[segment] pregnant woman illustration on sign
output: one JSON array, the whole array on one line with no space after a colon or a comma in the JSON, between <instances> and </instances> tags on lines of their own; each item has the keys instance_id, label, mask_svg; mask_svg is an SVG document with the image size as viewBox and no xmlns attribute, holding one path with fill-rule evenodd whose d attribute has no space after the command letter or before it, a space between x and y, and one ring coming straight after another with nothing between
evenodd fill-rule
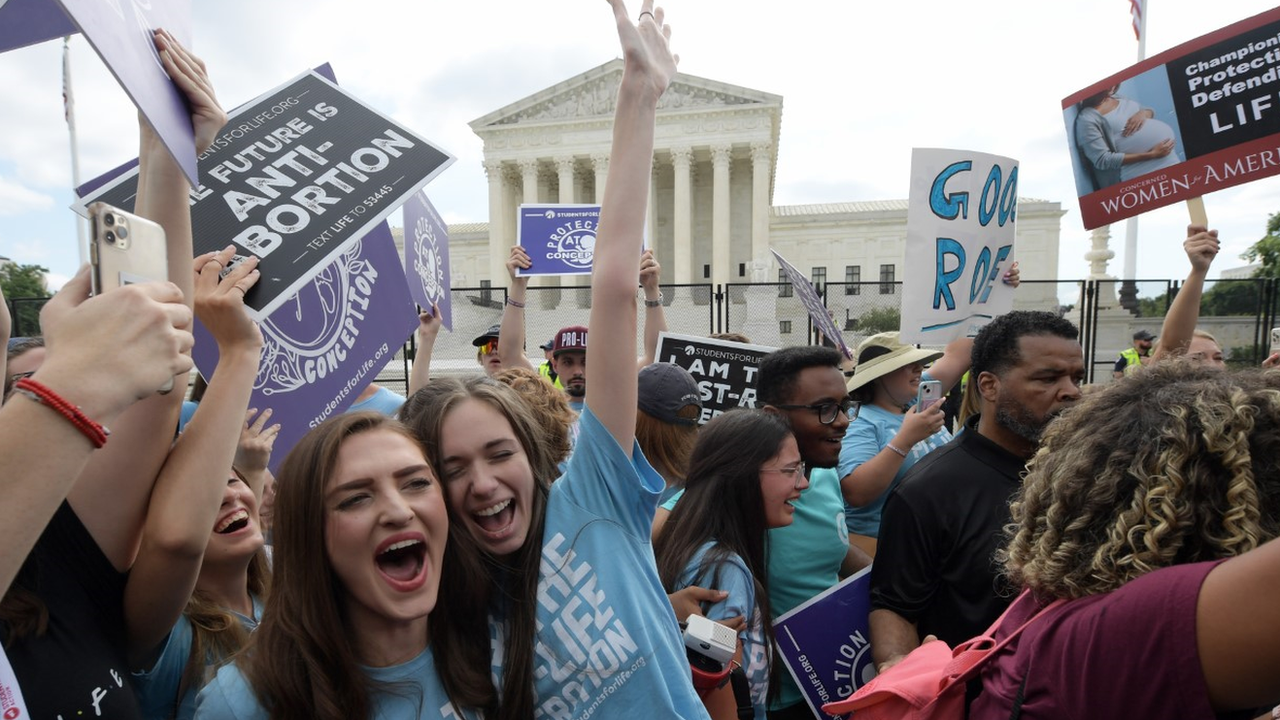
<instances>
[{"instance_id":1,"label":"pregnant woman illustration on sign","mask_svg":"<svg viewBox=\"0 0 1280 720\"><path fill-rule=\"evenodd\" d=\"M1079 113L1075 122L1075 138L1078 149L1093 179L1096 190L1180 163L1181 159L1174 150L1174 132L1170 125L1154 118L1154 111L1128 98L1116 96L1117 86L1086 98L1079 103Z\"/></svg>"}]
</instances>

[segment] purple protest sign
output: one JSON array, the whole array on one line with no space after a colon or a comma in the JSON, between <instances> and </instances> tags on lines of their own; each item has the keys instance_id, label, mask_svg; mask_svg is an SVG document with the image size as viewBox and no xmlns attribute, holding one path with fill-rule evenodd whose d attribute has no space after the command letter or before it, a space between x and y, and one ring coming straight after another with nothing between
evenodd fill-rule
<instances>
[{"instance_id":1,"label":"purple protest sign","mask_svg":"<svg viewBox=\"0 0 1280 720\"><path fill-rule=\"evenodd\" d=\"M200 186L191 117L185 98L170 79L161 64L152 34L155 29L164 28L186 47L191 48L191 0L173 0L169 2L145 2L141 0L120 0L116 2L97 0L57 0L60 5L99 55L181 168L193 187Z\"/></svg>"},{"instance_id":2,"label":"purple protest sign","mask_svg":"<svg viewBox=\"0 0 1280 720\"><path fill-rule=\"evenodd\" d=\"M0 0L0 52L18 48L77 33L76 27L55 0Z\"/></svg>"},{"instance_id":3,"label":"purple protest sign","mask_svg":"<svg viewBox=\"0 0 1280 720\"><path fill-rule=\"evenodd\" d=\"M261 324L265 343L249 407L273 410L272 423L281 423L271 462L272 471L304 434L330 416L345 410L394 355L416 326L413 304L390 229L384 221L345 251ZM218 358L216 343L198 323L193 358L204 377L211 377Z\"/></svg>"},{"instance_id":4,"label":"purple protest sign","mask_svg":"<svg viewBox=\"0 0 1280 720\"><path fill-rule=\"evenodd\" d=\"M786 274L801 302L804 306L818 331L833 343L848 358L853 358L853 353L844 341L840 330L832 318L822 300L807 278L776 251L770 250Z\"/></svg>"},{"instance_id":5,"label":"purple protest sign","mask_svg":"<svg viewBox=\"0 0 1280 720\"><path fill-rule=\"evenodd\" d=\"M532 267L517 271L518 276L547 275L551 276L590 275L592 267L600 209L600 205L556 204L522 204L519 208L517 242L529 255Z\"/></svg>"},{"instance_id":6,"label":"purple protest sign","mask_svg":"<svg viewBox=\"0 0 1280 720\"><path fill-rule=\"evenodd\" d=\"M774 624L776 647L788 670L816 717L830 717L821 712L821 705L846 698L876 675L869 642L870 582L870 567L868 567L832 588L777 618Z\"/></svg>"},{"instance_id":7,"label":"purple protest sign","mask_svg":"<svg viewBox=\"0 0 1280 720\"><path fill-rule=\"evenodd\" d=\"M452 332L451 284L449 248L447 227L423 191L419 191L404 205L404 232L405 272L411 294L421 308L428 310L434 305L438 306L442 325Z\"/></svg>"}]
</instances>

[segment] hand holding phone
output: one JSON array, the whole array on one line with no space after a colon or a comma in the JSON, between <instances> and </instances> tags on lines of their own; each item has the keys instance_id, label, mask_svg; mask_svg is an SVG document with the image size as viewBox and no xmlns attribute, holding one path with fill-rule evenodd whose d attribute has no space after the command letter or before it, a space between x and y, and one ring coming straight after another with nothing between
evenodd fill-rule
<instances>
[{"instance_id":1,"label":"hand holding phone","mask_svg":"<svg viewBox=\"0 0 1280 720\"><path fill-rule=\"evenodd\" d=\"M922 413L936 403L942 400L942 390L940 381L932 380L922 380L919 385L918 389L916 407L917 411Z\"/></svg>"}]
</instances>

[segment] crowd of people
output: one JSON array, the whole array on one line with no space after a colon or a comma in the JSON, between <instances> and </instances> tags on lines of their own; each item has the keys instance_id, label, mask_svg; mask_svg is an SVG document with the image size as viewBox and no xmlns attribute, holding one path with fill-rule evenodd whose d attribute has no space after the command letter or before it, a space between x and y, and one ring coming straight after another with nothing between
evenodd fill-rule
<instances>
[{"instance_id":1,"label":"crowd of people","mask_svg":"<svg viewBox=\"0 0 1280 720\"><path fill-rule=\"evenodd\" d=\"M92 296L86 268L42 309L40 337L9 341L0 422L1 503L0 705L21 718L576 718L608 717L797 719L817 717L778 656L772 621L870 566L870 643L877 671L887 673L929 638L956 645L995 625L997 640L1036 618L969 686L970 718L1260 717L1280 700L1280 371L1226 371L1216 340L1195 327L1204 278L1219 247L1215 232L1193 225L1184 244L1192 269L1157 335L1138 332L1107 387L1088 388L1077 328L1055 313L1014 311L938 351L918 348L887 332L863 340L850 373L834 348L790 346L764 356L754 376L757 405L703 420L703 392L687 370L654 359L664 320L657 258L642 249L657 104L677 70L664 11L645 0L637 17L610 0L624 61L593 268L589 325L564 327L545 343L540 367L525 358L523 249L510 252L511 288L501 322L475 338L477 373L432 378L429 359L440 325L436 307L421 313L407 398L370 383L349 410L316 426L269 472L278 428L269 409L248 407L264 339L243 308L259 274L253 259L230 267L235 248L193 257L187 180L143 122L137 212L165 227L171 281L137 283ZM161 30L154 38L165 68L189 102L198 150L207 147L226 120L201 61ZM693 615L724 625L737 647L719 672L699 672L682 636ZM220 357L196 403L160 388L192 371L193 317L208 329ZM966 385L961 424L949 426L941 404L917 407L920 384Z\"/></svg>"}]
</instances>

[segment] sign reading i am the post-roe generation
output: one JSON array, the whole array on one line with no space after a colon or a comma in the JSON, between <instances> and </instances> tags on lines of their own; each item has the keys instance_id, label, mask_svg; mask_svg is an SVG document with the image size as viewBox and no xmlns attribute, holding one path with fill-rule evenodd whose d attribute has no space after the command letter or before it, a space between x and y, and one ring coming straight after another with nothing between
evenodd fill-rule
<instances>
[{"instance_id":1,"label":"sign reading i am the post-roe generation","mask_svg":"<svg viewBox=\"0 0 1280 720\"><path fill-rule=\"evenodd\" d=\"M995 317L1012 310L1013 288L1003 283L1001 278L1013 263L1017 196L1018 162L1005 157L969 151L918 148L913 151L901 313L901 340L909 343L944 344L958 338L972 336Z\"/></svg>"},{"instance_id":2,"label":"sign reading i am the post-roe generation","mask_svg":"<svg viewBox=\"0 0 1280 720\"><path fill-rule=\"evenodd\" d=\"M1280 173L1280 8L1276 8L1183 44L1137 64L1063 99L1062 104L1084 227L1090 229L1141 214L1146 211Z\"/></svg>"},{"instance_id":3,"label":"sign reading i am the post-roe generation","mask_svg":"<svg viewBox=\"0 0 1280 720\"><path fill-rule=\"evenodd\" d=\"M703 406L699 424L704 424L714 417L736 407L756 408L756 378L761 359L778 348L664 332L659 335L656 359L680 366L691 374L698 386Z\"/></svg>"},{"instance_id":4,"label":"sign reading i am the post-roe generation","mask_svg":"<svg viewBox=\"0 0 1280 720\"><path fill-rule=\"evenodd\" d=\"M315 72L309 72L239 109L200 160L200 172L205 184L190 192L195 254L236 246L238 263L252 255L260 258L261 279L245 298L253 319L262 321L390 213L454 161L450 155L364 104ZM137 169L83 198L84 205L97 200L131 210L136 195Z\"/></svg>"}]
</instances>

